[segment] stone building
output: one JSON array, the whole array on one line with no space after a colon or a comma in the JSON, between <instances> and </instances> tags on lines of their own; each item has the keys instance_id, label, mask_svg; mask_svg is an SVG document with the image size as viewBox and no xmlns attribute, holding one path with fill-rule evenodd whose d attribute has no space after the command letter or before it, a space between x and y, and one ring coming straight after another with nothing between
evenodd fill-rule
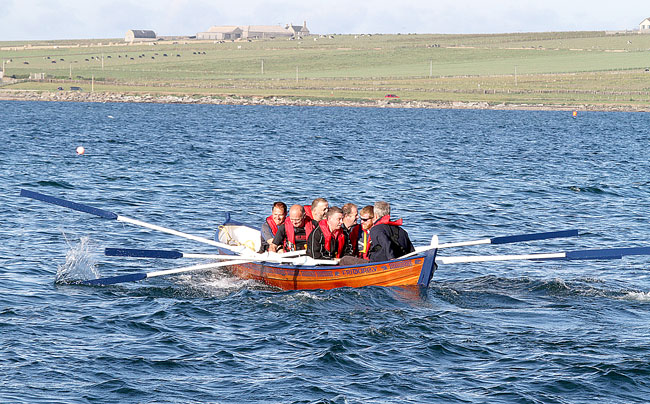
<instances>
[{"instance_id":1,"label":"stone building","mask_svg":"<svg viewBox=\"0 0 650 404\"><path fill-rule=\"evenodd\" d=\"M200 40L233 40L238 39L242 37L242 29L237 26L212 26L205 32L200 32L196 34L196 38Z\"/></svg>"},{"instance_id":2,"label":"stone building","mask_svg":"<svg viewBox=\"0 0 650 404\"><path fill-rule=\"evenodd\" d=\"M294 37L300 37L309 36L310 32L306 25L306 21L304 21L302 26L296 26L292 24L287 25L285 28L290 32L291 32Z\"/></svg>"}]
</instances>

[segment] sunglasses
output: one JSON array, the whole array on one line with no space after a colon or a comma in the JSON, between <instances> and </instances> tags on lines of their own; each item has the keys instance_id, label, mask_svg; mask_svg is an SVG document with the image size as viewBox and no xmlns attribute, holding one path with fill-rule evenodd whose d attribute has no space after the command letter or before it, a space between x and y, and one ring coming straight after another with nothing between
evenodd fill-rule
<instances>
[{"instance_id":1,"label":"sunglasses","mask_svg":"<svg viewBox=\"0 0 650 404\"><path fill-rule=\"evenodd\" d=\"M373 218L371 217L365 218L361 217L360 216L360 220L363 221L371 220Z\"/></svg>"}]
</instances>

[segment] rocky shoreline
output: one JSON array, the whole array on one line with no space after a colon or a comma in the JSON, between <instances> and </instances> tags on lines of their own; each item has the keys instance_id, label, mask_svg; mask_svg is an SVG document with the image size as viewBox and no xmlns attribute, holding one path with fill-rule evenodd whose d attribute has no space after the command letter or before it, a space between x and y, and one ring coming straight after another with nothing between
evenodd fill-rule
<instances>
[{"instance_id":1,"label":"rocky shoreline","mask_svg":"<svg viewBox=\"0 0 650 404\"><path fill-rule=\"evenodd\" d=\"M317 100L276 97L230 97L146 94L138 94L99 92L62 91L54 92L0 89L0 100L25 101L84 102L93 102L104 103L108 102L131 103L193 104L234 105L304 106L341 107L417 108L434 109L482 109L505 110L545 110L568 111L576 110L589 111L614 111L637 112L650 112L650 106L610 105L590 105L586 104L566 105L536 104L490 104L486 102L437 102L390 100L362 101L332 100Z\"/></svg>"}]
</instances>

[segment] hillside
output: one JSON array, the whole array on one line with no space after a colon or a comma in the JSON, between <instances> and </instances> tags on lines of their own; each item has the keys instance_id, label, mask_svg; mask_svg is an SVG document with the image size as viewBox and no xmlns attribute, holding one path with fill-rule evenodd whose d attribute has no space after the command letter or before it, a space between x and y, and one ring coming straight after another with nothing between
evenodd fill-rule
<instances>
[{"instance_id":1,"label":"hillside","mask_svg":"<svg viewBox=\"0 0 650 404\"><path fill-rule=\"evenodd\" d=\"M300 99L370 101L382 99L388 93L400 96L391 102L421 101L426 102L477 102L494 104L541 104L549 106L584 105L608 107L623 106L645 108L650 105L650 34L607 35L603 32L551 32L487 35L338 35L291 40L282 39L217 43L213 41L162 41L129 45L118 39L61 41L0 42L0 59L5 61L5 78L14 77L18 82L3 85L0 90L22 90L55 91L59 87L77 86L89 91L134 94L162 94L221 97L231 96L296 98ZM27 80L33 73L43 73L48 80Z\"/></svg>"}]
</instances>

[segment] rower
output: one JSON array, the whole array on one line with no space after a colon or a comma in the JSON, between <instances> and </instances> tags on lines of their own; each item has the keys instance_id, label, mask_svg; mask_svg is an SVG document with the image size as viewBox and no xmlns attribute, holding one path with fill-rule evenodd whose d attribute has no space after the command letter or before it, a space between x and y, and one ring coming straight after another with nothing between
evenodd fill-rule
<instances>
[{"instance_id":1,"label":"rower","mask_svg":"<svg viewBox=\"0 0 650 404\"><path fill-rule=\"evenodd\" d=\"M324 198L315 198L310 206L305 206L305 211L307 212L307 216L312 220L315 227L317 227L319 222L323 219L329 208L329 202Z\"/></svg>"},{"instance_id":2,"label":"rower","mask_svg":"<svg viewBox=\"0 0 650 404\"><path fill-rule=\"evenodd\" d=\"M342 208L334 207L330 207L325 217L308 237L307 246L307 254L315 259L338 260L344 255L345 245L345 235L341 229L343 216Z\"/></svg>"},{"instance_id":3,"label":"rower","mask_svg":"<svg viewBox=\"0 0 650 404\"><path fill-rule=\"evenodd\" d=\"M356 205L352 203L347 203L342 206L343 218L343 223L341 228L346 236L346 255L357 256L359 252L358 247L358 243L361 227L357 222L358 220L358 209Z\"/></svg>"},{"instance_id":4,"label":"rower","mask_svg":"<svg viewBox=\"0 0 650 404\"><path fill-rule=\"evenodd\" d=\"M275 236L278 230L278 227L284 223L287 215L287 205L283 202L275 202L272 207L272 211L271 215L267 217L261 228L261 247L258 253L263 253L267 251Z\"/></svg>"},{"instance_id":5,"label":"rower","mask_svg":"<svg viewBox=\"0 0 650 404\"><path fill-rule=\"evenodd\" d=\"M415 250L410 240L407 232L400 227L402 224L402 219L395 221L390 221L390 206L388 202L383 201L379 201L374 204L374 217L376 220L369 232L370 237L372 241L372 246L370 250L369 257L370 261L374 262L387 261L393 259L398 258Z\"/></svg>"},{"instance_id":6,"label":"rower","mask_svg":"<svg viewBox=\"0 0 650 404\"><path fill-rule=\"evenodd\" d=\"M304 208L300 205L292 205L289 211L289 218L284 224L279 226L278 230L269 247L269 251L275 252L281 249L286 252L292 251L303 250L306 248L307 238L315 227L313 223L306 219Z\"/></svg>"},{"instance_id":7,"label":"rower","mask_svg":"<svg viewBox=\"0 0 650 404\"><path fill-rule=\"evenodd\" d=\"M361 224L361 231L359 235L358 242L358 247L359 257L364 259L368 259L368 254L371 247L371 241L369 233L370 230L373 225L374 217L374 209L372 205L366 205L359 213L359 217Z\"/></svg>"}]
</instances>

